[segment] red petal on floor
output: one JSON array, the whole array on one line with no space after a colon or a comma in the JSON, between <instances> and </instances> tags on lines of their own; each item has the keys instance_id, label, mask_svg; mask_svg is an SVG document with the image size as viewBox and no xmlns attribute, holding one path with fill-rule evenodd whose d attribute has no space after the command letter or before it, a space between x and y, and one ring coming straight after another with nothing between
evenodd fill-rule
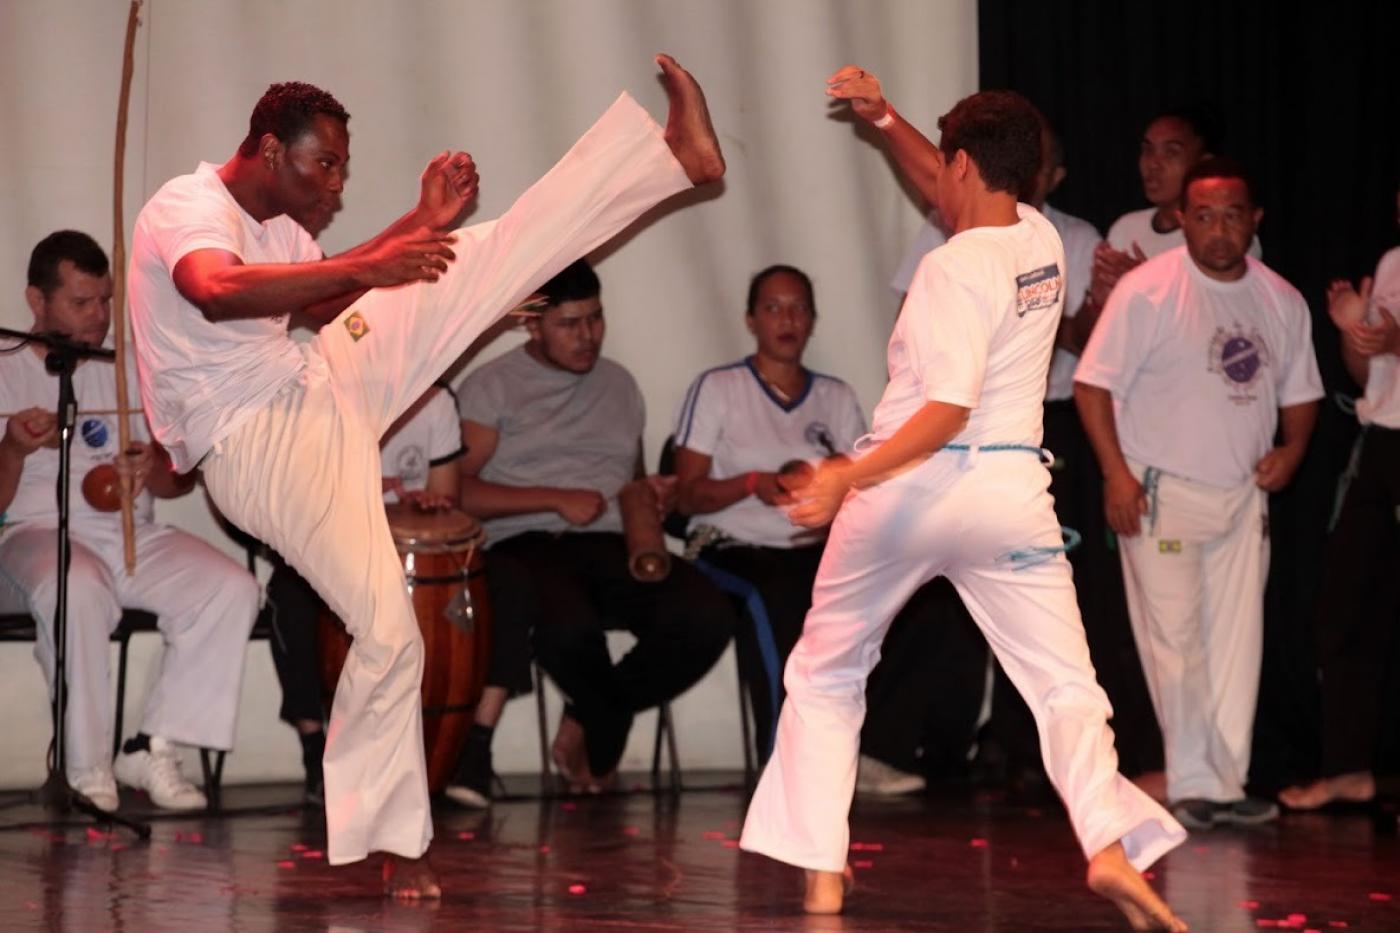
<instances>
[{"instance_id":1,"label":"red petal on floor","mask_svg":"<svg viewBox=\"0 0 1400 933\"><path fill-rule=\"evenodd\" d=\"M970 841L970 846L974 848L988 848L988 841L983 838L972 838Z\"/></svg>"},{"instance_id":2,"label":"red petal on floor","mask_svg":"<svg viewBox=\"0 0 1400 933\"><path fill-rule=\"evenodd\" d=\"M739 841L734 839L724 840L723 847L729 849L737 849L739 846Z\"/></svg>"},{"instance_id":3,"label":"red petal on floor","mask_svg":"<svg viewBox=\"0 0 1400 933\"><path fill-rule=\"evenodd\" d=\"M1240 907L1247 910L1255 910L1259 908L1259 901L1255 900L1246 900L1240 902Z\"/></svg>"},{"instance_id":4,"label":"red petal on floor","mask_svg":"<svg viewBox=\"0 0 1400 933\"><path fill-rule=\"evenodd\" d=\"M572 895L581 895L587 892L586 886L582 884L573 884L568 887L568 892Z\"/></svg>"},{"instance_id":5,"label":"red petal on floor","mask_svg":"<svg viewBox=\"0 0 1400 933\"><path fill-rule=\"evenodd\" d=\"M1328 925L1332 928L1347 928L1349 925L1347 921L1341 920L1331 920Z\"/></svg>"},{"instance_id":6,"label":"red petal on floor","mask_svg":"<svg viewBox=\"0 0 1400 933\"><path fill-rule=\"evenodd\" d=\"M310 847L303 843L294 843L291 847L291 851L296 852L301 852L306 850Z\"/></svg>"},{"instance_id":7,"label":"red petal on floor","mask_svg":"<svg viewBox=\"0 0 1400 933\"><path fill-rule=\"evenodd\" d=\"M323 857L324 853L320 850L308 849L301 853L301 857L304 859L319 859Z\"/></svg>"},{"instance_id":8,"label":"red petal on floor","mask_svg":"<svg viewBox=\"0 0 1400 933\"><path fill-rule=\"evenodd\" d=\"M1392 895L1388 893L1378 892L1372 892L1367 895L1369 899L1374 902L1388 902L1392 900Z\"/></svg>"},{"instance_id":9,"label":"red petal on floor","mask_svg":"<svg viewBox=\"0 0 1400 933\"><path fill-rule=\"evenodd\" d=\"M279 869L291 870L295 868L296 864L293 860L283 860L276 863Z\"/></svg>"},{"instance_id":10,"label":"red petal on floor","mask_svg":"<svg viewBox=\"0 0 1400 933\"><path fill-rule=\"evenodd\" d=\"M706 831L702 834L702 838L713 841L723 840L726 834L721 831Z\"/></svg>"},{"instance_id":11,"label":"red petal on floor","mask_svg":"<svg viewBox=\"0 0 1400 933\"><path fill-rule=\"evenodd\" d=\"M468 831L459 831L456 837L460 840L464 840L469 841L475 838L474 832Z\"/></svg>"},{"instance_id":12,"label":"red petal on floor","mask_svg":"<svg viewBox=\"0 0 1400 933\"><path fill-rule=\"evenodd\" d=\"M852 868L861 869L869 869L874 867L874 862L871 860L856 860L851 863Z\"/></svg>"}]
</instances>

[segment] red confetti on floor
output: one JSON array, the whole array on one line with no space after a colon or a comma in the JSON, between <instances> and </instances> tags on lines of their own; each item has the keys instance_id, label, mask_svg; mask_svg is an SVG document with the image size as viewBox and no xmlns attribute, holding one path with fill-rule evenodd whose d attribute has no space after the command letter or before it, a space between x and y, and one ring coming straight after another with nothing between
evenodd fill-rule
<instances>
[{"instance_id":1,"label":"red confetti on floor","mask_svg":"<svg viewBox=\"0 0 1400 933\"><path fill-rule=\"evenodd\" d=\"M1372 892L1368 894L1369 899L1374 902L1388 902L1392 900L1392 896L1388 893L1378 892Z\"/></svg>"},{"instance_id":2,"label":"red confetti on floor","mask_svg":"<svg viewBox=\"0 0 1400 933\"><path fill-rule=\"evenodd\" d=\"M1249 910L1255 910L1259 908L1259 902L1256 900L1247 900L1245 901L1241 901L1239 906L1244 909Z\"/></svg>"},{"instance_id":3,"label":"red confetti on floor","mask_svg":"<svg viewBox=\"0 0 1400 933\"><path fill-rule=\"evenodd\" d=\"M293 860L283 860L276 863L279 869L291 870L295 868L296 864Z\"/></svg>"},{"instance_id":4,"label":"red confetti on floor","mask_svg":"<svg viewBox=\"0 0 1400 933\"><path fill-rule=\"evenodd\" d=\"M303 843L294 843L291 847L291 851L296 852L301 852L306 850L310 847Z\"/></svg>"},{"instance_id":5,"label":"red confetti on floor","mask_svg":"<svg viewBox=\"0 0 1400 933\"><path fill-rule=\"evenodd\" d=\"M318 859L322 858L324 853L321 850L309 849L301 853L301 857L304 859Z\"/></svg>"},{"instance_id":6,"label":"red confetti on floor","mask_svg":"<svg viewBox=\"0 0 1400 933\"><path fill-rule=\"evenodd\" d=\"M855 842L850 845L851 851L864 851L879 852L884 850L884 845L881 843Z\"/></svg>"},{"instance_id":7,"label":"red confetti on floor","mask_svg":"<svg viewBox=\"0 0 1400 933\"><path fill-rule=\"evenodd\" d=\"M474 832L468 831L461 831L457 833L457 838L460 840L465 840L469 841L475 838Z\"/></svg>"},{"instance_id":8,"label":"red confetti on floor","mask_svg":"<svg viewBox=\"0 0 1400 933\"><path fill-rule=\"evenodd\" d=\"M641 833L639 827L630 826L628 827L624 827L622 831L625 836L637 836Z\"/></svg>"},{"instance_id":9,"label":"red confetti on floor","mask_svg":"<svg viewBox=\"0 0 1400 933\"><path fill-rule=\"evenodd\" d=\"M970 840L970 846L974 848L988 848L988 841L983 838L974 838Z\"/></svg>"},{"instance_id":10,"label":"red confetti on floor","mask_svg":"<svg viewBox=\"0 0 1400 933\"><path fill-rule=\"evenodd\" d=\"M547 854L551 851L551 847L547 844L544 844L539 847L539 852L542 854Z\"/></svg>"},{"instance_id":11,"label":"red confetti on floor","mask_svg":"<svg viewBox=\"0 0 1400 933\"><path fill-rule=\"evenodd\" d=\"M1329 922L1329 927L1336 928L1347 928L1349 925L1347 921L1341 920L1333 920Z\"/></svg>"},{"instance_id":12,"label":"red confetti on floor","mask_svg":"<svg viewBox=\"0 0 1400 933\"><path fill-rule=\"evenodd\" d=\"M568 890L571 895L581 895L586 893L586 886L582 884L573 884L569 886Z\"/></svg>"},{"instance_id":13,"label":"red confetti on floor","mask_svg":"<svg viewBox=\"0 0 1400 933\"><path fill-rule=\"evenodd\" d=\"M739 846L739 840L730 839L724 841L723 846L728 849L737 849Z\"/></svg>"},{"instance_id":14,"label":"red confetti on floor","mask_svg":"<svg viewBox=\"0 0 1400 933\"><path fill-rule=\"evenodd\" d=\"M191 833L189 838L192 843L197 844L203 844L204 840L202 833L196 832Z\"/></svg>"},{"instance_id":15,"label":"red confetti on floor","mask_svg":"<svg viewBox=\"0 0 1400 933\"><path fill-rule=\"evenodd\" d=\"M702 834L702 838L712 841L717 841L725 839L725 834L721 831L706 831Z\"/></svg>"},{"instance_id":16,"label":"red confetti on floor","mask_svg":"<svg viewBox=\"0 0 1400 933\"><path fill-rule=\"evenodd\" d=\"M869 869L874 867L874 862L871 860L856 860L851 863L853 869Z\"/></svg>"}]
</instances>

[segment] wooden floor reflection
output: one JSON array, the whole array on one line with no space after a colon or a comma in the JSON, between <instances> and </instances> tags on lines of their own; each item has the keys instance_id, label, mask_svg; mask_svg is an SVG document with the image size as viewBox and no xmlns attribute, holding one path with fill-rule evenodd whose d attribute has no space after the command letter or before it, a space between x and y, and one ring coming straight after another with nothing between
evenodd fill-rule
<instances>
[{"instance_id":1,"label":"wooden floor reflection","mask_svg":"<svg viewBox=\"0 0 1400 933\"><path fill-rule=\"evenodd\" d=\"M676 798L645 793L573 800L517 800L500 803L487 815L440 809L433 855L447 894L439 906L414 907L387 905L378 894L377 864L331 869L324 860L324 828L316 817L289 806L294 788L231 788L225 795L229 808L266 808L237 815L159 820L149 843L74 826L0 831L0 930L364 930L1103 930L1123 928L1117 913L1082 888L1082 860L1061 813L950 788L899 802L861 802L853 818L852 855L859 886L842 918L806 919L799 911L799 873L738 851L735 842L746 801L740 789L689 791ZM1200 833L1156 867L1153 882L1197 931L1304 929L1400 930L1400 851L1393 825L1358 815L1289 815L1273 827ZM43 815L25 805L0 811L0 823L11 826Z\"/></svg>"}]
</instances>

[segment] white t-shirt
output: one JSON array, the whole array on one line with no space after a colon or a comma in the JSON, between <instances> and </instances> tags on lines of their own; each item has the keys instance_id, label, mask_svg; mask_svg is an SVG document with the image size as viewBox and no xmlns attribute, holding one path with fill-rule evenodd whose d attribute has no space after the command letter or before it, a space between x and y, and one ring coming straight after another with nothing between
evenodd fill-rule
<instances>
[{"instance_id":1,"label":"white t-shirt","mask_svg":"<svg viewBox=\"0 0 1400 933\"><path fill-rule=\"evenodd\" d=\"M74 391L78 405L70 462L70 526L76 530L87 529L115 531L120 527L121 512L97 512L80 492L83 479L94 466L112 462L120 449L117 416L83 413L117 409L114 365L108 360L85 360L74 369ZM51 525L57 524L56 482L58 474L59 450L42 447L26 457L15 496L4 512L5 525L26 522ZM47 373L43 361L27 347L0 357L0 411L13 412L35 407L57 411L59 377ZM152 501L150 492L144 491L133 500L136 523L147 524L152 520ZM145 419L139 412L127 417L132 441L146 442L149 438ZM134 379L134 368L128 356L129 385ZM9 418L0 416L0 432L4 431Z\"/></svg>"},{"instance_id":2,"label":"white t-shirt","mask_svg":"<svg viewBox=\"0 0 1400 933\"><path fill-rule=\"evenodd\" d=\"M392 425L380 442L382 476L386 479L399 479L407 492L426 489L429 471L464 454L456 402L450 390L434 385ZM392 504L399 500L395 491L385 491L384 502Z\"/></svg>"},{"instance_id":3,"label":"white t-shirt","mask_svg":"<svg viewBox=\"0 0 1400 933\"><path fill-rule=\"evenodd\" d=\"M1043 405L1050 359L1065 297L1063 248L1054 227L1032 206L1018 204L1019 223L1003 227L976 227L957 234L925 257L916 274L888 346L889 383L874 413L873 438L886 440L929 400L971 408L968 424L953 442L965 444L1041 444Z\"/></svg>"},{"instance_id":4,"label":"white t-shirt","mask_svg":"<svg viewBox=\"0 0 1400 933\"><path fill-rule=\"evenodd\" d=\"M621 487L634 478L645 419L644 402L635 381L627 369L608 359L600 357L591 371L581 375L548 366L531 357L523 345L497 357L470 373L458 387L460 417L497 431L496 449L479 474L483 481L512 486L593 489L608 499L605 514L587 526L574 526L553 510L490 519L483 523L490 541L497 543L513 535L536 530L555 532L621 532L622 526L616 496Z\"/></svg>"},{"instance_id":5,"label":"white t-shirt","mask_svg":"<svg viewBox=\"0 0 1400 933\"><path fill-rule=\"evenodd\" d=\"M179 293L172 279L173 268L187 253L202 249L217 249L235 254L246 264L311 262L323 258L319 248L303 228L284 214L260 224L241 208L216 174L217 166L202 162L197 171L168 181L143 208L135 224L129 268L129 292L134 343L137 351L142 399L154 431L181 473L193 468L206 453L260 407L304 367L304 356L287 334L287 317L242 319L213 323Z\"/></svg>"},{"instance_id":6,"label":"white t-shirt","mask_svg":"<svg viewBox=\"0 0 1400 933\"><path fill-rule=\"evenodd\" d=\"M1106 240L1114 249L1131 254L1133 244L1137 243L1147 258L1152 258L1185 244L1184 231L1179 227L1166 233L1159 233L1152 227L1152 219L1158 209L1151 207L1124 214L1111 226ZM1255 259L1262 259L1262 247L1256 234L1247 252Z\"/></svg>"},{"instance_id":7,"label":"white t-shirt","mask_svg":"<svg viewBox=\"0 0 1400 933\"><path fill-rule=\"evenodd\" d=\"M1393 429L1400 429L1400 362L1394 354L1380 354L1370 358L1364 396L1357 404L1357 415L1363 424L1374 424ZM1400 320L1400 246L1386 253L1379 262L1373 279L1373 291L1367 317L1369 323L1376 324L1381 321L1378 308L1384 307Z\"/></svg>"},{"instance_id":8,"label":"white t-shirt","mask_svg":"<svg viewBox=\"0 0 1400 933\"><path fill-rule=\"evenodd\" d=\"M1076 372L1076 381L1108 390L1114 396L1116 425L1123 454L1131 460L1212 486L1231 489L1251 481L1256 464L1272 447L1280 408L1320 399L1323 391L1311 339L1311 317L1302 296L1288 282L1256 260L1248 259L1247 275L1235 282L1219 282L1202 274L1183 246L1146 262L1124 275L1111 294Z\"/></svg>"},{"instance_id":9,"label":"white t-shirt","mask_svg":"<svg viewBox=\"0 0 1400 933\"><path fill-rule=\"evenodd\" d=\"M840 379L810 372L805 390L789 404L774 395L755 370L751 358L705 372L692 383L677 414L675 444L711 458L710 478L725 479L753 471L774 472L790 460L815 460L836 453L848 453L867 427L855 392ZM795 527L782 510L765 504L755 496L748 496L718 511L695 517L699 521L717 528L738 541L767 547L788 548L820 540L824 532Z\"/></svg>"},{"instance_id":10,"label":"white t-shirt","mask_svg":"<svg viewBox=\"0 0 1400 933\"><path fill-rule=\"evenodd\" d=\"M1078 311L1087 292L1092 276L1094 251L1101 238L1096 228L1087 221L1061 211L1046 203L1042 212L1059 233L1065 253L1066 298L1064 312L1066 318L1073 317ZM933 223L932 214L925 221L890 286L898 295L907 292L918 264L925 254L947 241ZM1073 392L1073 373L1078 361L1078 356L1058 347L1052 359L1046 400L1071 399Z\"/></svg>"}]
</instances>

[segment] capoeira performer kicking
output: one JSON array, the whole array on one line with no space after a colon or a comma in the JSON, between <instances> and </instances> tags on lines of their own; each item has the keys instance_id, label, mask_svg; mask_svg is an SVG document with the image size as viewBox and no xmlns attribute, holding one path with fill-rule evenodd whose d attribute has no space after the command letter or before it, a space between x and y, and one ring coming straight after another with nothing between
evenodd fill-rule
<instances>
[{"instance_id":1,"label":"capoeira performer kicking","mask_svg":"<svg viewBox=\"0 0 1400 933\"><path fill-rule=\"evenodd\" d=\"M1036 718L1048 776L1064 800L1089 865L1088 886L1114 902L1138 929L1187 929L1138 872L1185 839L1185 831L1168 813L1117 773L1108 700L1095 679L1041 457L1042 402L1063 301L1064 253L1054 228L1037 211L1016 201L1038 168L1041 119L1032 106L1013 92L983 92L965 99L939 120L942 140L937 148L889 107L873 74L848 66L829 79L828 92L881 130L899 166L950 223L951 239L922 260L888 348L890 382L874 414L874 428L849 465L825 464L789 514L795 522L815 527L834 520L802 635L786 667L787 700L780 717L775 751L759 781L740 846L807 869L806 910L819 914L840 911L849 876L847 812L855 780L864 686L891 618L915 589L938 574L950 578Z\"/></svg>"},{"instance_id":2,"label":"capoeira performer kicking","mask_svg":"<svg viewBox=\"0 0 1400 933\"><path fill-rule=\"evenodd\" d=\"M155 431L182 472L200 466L213 501L230 520L276 549L317 590L355 638L335 694L324 758L329 862L337 866L385 851L386 892L399 897L438 896L441 890L424 857L432 834L421 725L422 642L381 502L380 435L486 328L564 266L595 248L666 197L722 176L724 164L700 88L671 58L657 56L671 105L664 131L625 93L557 164L497 220L447 233L477 190L476 168L466 154L442 155L428 164L418 207L364 245L323 261L307 230L320 230L339 206L348 155L347 114L331 96L306 84L276 85L254 109L248 136L231 160L169 181L140 212L133 241L130 294L142 396ZM286 314L300 309L331 320L308 345L287 337Z\"/></svg>"}]
</instances>

